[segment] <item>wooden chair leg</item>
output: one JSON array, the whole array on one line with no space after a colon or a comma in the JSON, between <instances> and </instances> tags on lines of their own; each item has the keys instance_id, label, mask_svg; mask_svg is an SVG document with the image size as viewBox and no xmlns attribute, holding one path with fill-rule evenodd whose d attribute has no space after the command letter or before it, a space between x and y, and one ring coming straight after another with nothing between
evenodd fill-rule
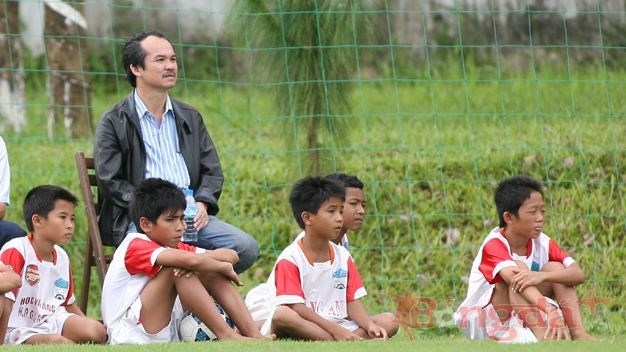
<instances>
[{"instance_id":1,"label":"wooden chair leg","mask_svg":"<svg viewBox=\"0 0 626 352\"><path fill-rule=\"evenodd\" d=\"M81 294L80 305L79 307L83 313L87 314L87 310L89 297L89 292L91 273L91 269L94 264L93 251L93 244L89 235L87 237L87 242L85 254L85 259L83 269L83 273L81 289Z\"/></svg>"}]
</instances>

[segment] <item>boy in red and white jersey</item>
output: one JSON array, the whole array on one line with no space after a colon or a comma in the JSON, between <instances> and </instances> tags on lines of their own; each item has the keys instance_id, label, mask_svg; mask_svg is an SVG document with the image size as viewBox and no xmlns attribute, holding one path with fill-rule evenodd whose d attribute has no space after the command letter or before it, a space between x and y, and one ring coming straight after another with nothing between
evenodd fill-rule
<instances>
[{"instance_id":1,"label":"boy in red and white jersey","mask_svg":"<svg viewBox=\"0 0 626 352\"><path fill-rule=\"evenodd\" d=\"M179 341L178 325L185 311L189 311L199 318L220 340L257 338L265 339L256 326L234 284L242 285L232 266L240 259L234 250L222 248L210 251L180 242L185 227L184 212L186 202L182 191L173 183L160 179L150 178L143 181L135 190L134 198L130 203L129 213L139 232L128 234L116 250L104 280L101 309L111 344L141 344ZM218 313L214 300L218 302L236 325L237 330L230 328Z\"/></svg>"},{"instance_id":2,"label":"boy in red and white jersey","mask_svg":"<svg viewBox=\"0 0 626 352\"><path fill-rule=\"evenodd\" d=\"M527 176L516 176L502 181L496 189L494 198L499 218L499 226L490 232L478 251L471 268L467 296L455 313L455 322L469 339L487 339L512 343L528 343L546 339L588 339L592 337L585 330L582 320L575 285L584 282L584 274L576 262L552 239L542 232L545 220L545 204L541 183Z\"/></svg>"},{"instance_id":3,"label":"boy in red and white jersey","mask_svg":"<svg viewBox=\"0 0 626 352\"><path fill-rule=\"evenodd\" d=\"M343 173L333 173L325 176L325 179L335 181L344 186L345 192L345 197L342 218L343 219L342 228L337 237L330 241L345 248L349 251L350 247L348 236L348 231L356 231L360 229L363 224L365 213L365 207L366 203L363 182L356 176ZM245 302L254 320L262 327L275 305L275 299L276 297L274 272L273 269L266 282L261 283L249 291L245 298ZM296 236L295 241L297 241L304 237L306 231L303 231ZM269 325L265 325L265 329L269 329Z\"/></svg>"},{"instance_id":4,"label":"boy in red and white jersey","mask_svg":"<svg viewBox=\"0 0 626 352\"><path fill-rule=\"evenodd\" d=\"M23 207L24 219L30 233L26 236L13 239L6 243L0 252L0 259L21 276L21 286L5 293L4 304L11 308L7 331L4 338L6 343L13 344L70 343L105 343L107 338L105 328L99 321L85 316L75 304L74 287L69 257L60 246L68 243L72 237L74 229L74 209L78 199L68 191L60 187L48 185L34 187L26 196Z\"/></svg>"},{"instance_id":5,"label":"boy in red and white jersey","mask_svg":"<svg viewBox=\"0 0 626 352\"><path fill-rule=\"evenodd\" d=\"M367 294L354 262L347 249L333 242L337 239L342 230L343 220L342 215L345 191L343 186L335 181L316 177L308 177L297 182L291 192L290 201L294 217L301 228L305 230L305 235L291 244L279 255L272 274L276 293L275 304L263 322L262 332L275 334L277 338L291 338L307 340L330 340L387 339L397 333L398 325L392 313L385 313L369 316L359 299Z\"/></svg>"}]
</instances>

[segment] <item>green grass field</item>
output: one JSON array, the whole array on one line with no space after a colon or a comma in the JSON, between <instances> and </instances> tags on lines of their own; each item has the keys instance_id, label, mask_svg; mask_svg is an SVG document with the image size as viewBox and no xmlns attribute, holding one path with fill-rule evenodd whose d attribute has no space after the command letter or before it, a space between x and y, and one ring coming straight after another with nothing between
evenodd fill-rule
<instances>
[{"instance_id":1,"label":"green grass field","mask_svg":"<svg viewBox=\"0 0 626 352\"><path fill-rule=\"evenodd\" d=\"M591 342L577 341L557 341L528 345L519 345L499 344L487 341L469 341L463 338L433 337L410 341L401 339L396 339L388 341L332 342L259 341L243 342L232 341L199 343L177 343L140 346L97 346L91 345L65 346L20 346L19 350L30 351L63 352L70 351L74 352L89 351L140 351L144 352L171 351L189 352L210 350L216 352L258 352L262 351L287 352L300 352L319 351L327 348L337 351L363 352L370 351L386 352L407 351L425 351L434 352L463 351L470 352L527 351L531 350L535 352L571 352L597 350L601 350L605 352L618 352L623 350L623 346L626 341L625 337L609 338ZM11 351L17 347L1 346L0 351Z\"/></svg>"},{"instance_id":2,"label":"green grass field","mask_svg":"<svg viewBox=\"0 0 626 352\"><path fill-rule=\"evenodd\" d=\"M548 343L532 347L537 350L586 350L597 346L612 351L623 346L626 321L623 311L626 300L624 272L626 265L626 136L625 110L626 72L571 72L567 80L555 73L533 78L515 76L497 80L471 72L469 78L437 77L430 81L405 83L364 82L357 87L353 100L353 115L344 117L351 127L341 144L323 151L327 169L356 173L365 182L369 213L363 229L352 237L353 254L370 293L363 302L371 312L395 311L395 303L387 293L407 293L436 300L440 311L449 314L465 295L465 280L478 244L495 223L491 194L496 181L511 174L528 173L545 182L549 218L545 230L576 258L587 275L587 282L579 287L581 297L589 298L592 293L607 300L600 304L583 306L587 328L602 339L596 343ZM288 210L287 194L294 181L307 173L298 161L307 151L301 148L289 149L279 126L289 121L275 114L267 91L181 83L174 95L200 108L218 150L226 176L220 216L253 234L261 246L261 257L252 269L242 275L244 292L265 279L279 251L288 244L298 230ZM19 221L23 195L36 184L54 183L79 194L73 154L80 149L91 155L92 139L46 138L45 133L45 95L40 90L30 94L28 130L19 135L3 135L8 147L12 170L12 205L7 218ZM439 330L417 331L418 340L408 342L402 334L390 343L349 343L351 349L487 350L517 348L488 343L470 343L461 338L447 319L438 322ZM86 231L84 211L78 206L75 238L66 248L73 261L76 286L80 288ZM93 109L95 117L128 92L122 90L116 94L94 94ZM303 350L325 348L318 343L278 342L267 345L267 349ZM236 350L264 350L265 344L218 343L210 348ZM99 288L93 278L88 315L99 316ZM446 243L445 230L453 228L461 234L454 244ZM200 343L166 346L178 350L204 348Z\"/></svg>"}]
</instances>

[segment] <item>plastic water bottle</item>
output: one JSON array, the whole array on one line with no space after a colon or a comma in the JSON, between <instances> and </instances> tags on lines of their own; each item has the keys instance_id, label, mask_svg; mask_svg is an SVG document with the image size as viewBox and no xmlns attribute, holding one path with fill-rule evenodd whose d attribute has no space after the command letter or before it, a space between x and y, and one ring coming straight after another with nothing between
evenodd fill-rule
<instances>
[{"instance_id":1,"label":"plastic water bottle","mask_svg":"<svg viewBox=\"0 0 626 352\"><path fill-rule=\"evenodd\" d=\"M186 202L186 208L184 212L184 218L186 226L182 239L183 242L194 242L198 240L198 233L194 226L194 219L196 215L198 209L195 200L193 196L193 190L187 188L183 190L185 196Z\"/></svg>"}]
</instances>

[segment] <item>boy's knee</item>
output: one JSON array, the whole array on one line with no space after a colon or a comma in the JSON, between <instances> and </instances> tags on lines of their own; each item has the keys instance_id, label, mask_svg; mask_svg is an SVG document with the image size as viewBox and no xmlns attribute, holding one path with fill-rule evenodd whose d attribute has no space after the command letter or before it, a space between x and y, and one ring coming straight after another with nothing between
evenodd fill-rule
<instances>
[{"instance_id":1,"label":"boy's knee","mask_svg":"<svg viewBox=\"0 0 626 352\"><path fill-rule=\"evenodd\" d=\"M390 337L396 334L399 329L399 323L394 314L389 312L385 312L380 315L381 318L389 336Z\"/></svg>"},{"instance_id":2,"label":"boy's knee","mask_svg":"<svg viewBox=\"0 0 626 352\"><path fill-rule=\"evenodd\" d=\"M273 329L279 328L287 326L293 325L294 320L296 320L299 316L297 312L288 307L284 306L277 306L272 317L272 325Z\"/></svg>"},{"instance_id":3,"label":"boy's knee","mask_svg":"<svg viewBox=\"0 0 626 352\"><path fill-rule=\"evenodd\" d=\"M97 321L93 321L91 327L84 332L88 335L84 338L88 341L96 343L100 343L102 344L107 342L108 337L106 329L103 324Z\"/></svg>"}]
</instances>

